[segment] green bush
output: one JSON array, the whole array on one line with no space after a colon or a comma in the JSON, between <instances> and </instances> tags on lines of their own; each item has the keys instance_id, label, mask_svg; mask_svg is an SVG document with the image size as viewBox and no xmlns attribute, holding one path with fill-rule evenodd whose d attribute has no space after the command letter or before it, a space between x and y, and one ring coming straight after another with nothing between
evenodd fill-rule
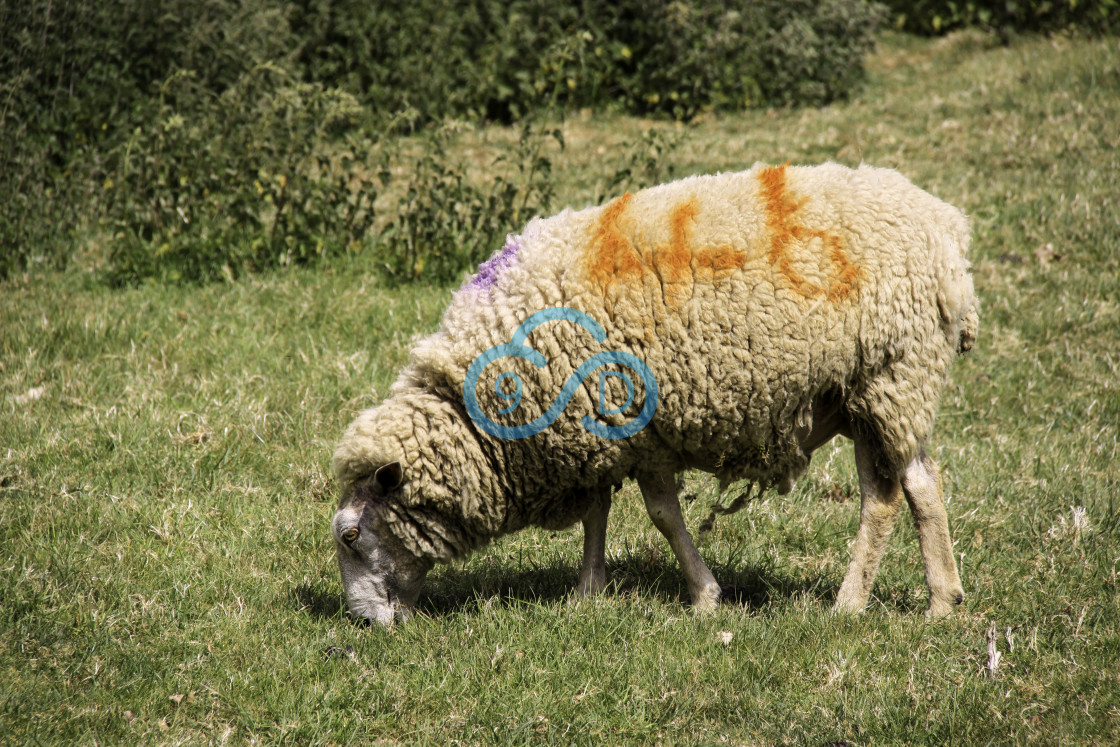
<instances>
[{"instance_id":1,"label":"green bush","mask_svg":"<svg viewBox=\"0 0 1120 747\"><path fill-rule=\"evenodd\" d=\"M287 60L297 46L286 21L286 4L273 0L166 0L157 4L135 0L0 0L0 181L0 278L33 266L63 267L74 253L79 234L102 215L107 160L124 143L158 126L155 118L169 106L185 113L197 97L181 102L170 100L181 87L169 92L163 83L178 71L191 70L195 87L220 95L261 63ZM186 117L194 122L205 113L201 111Z\"/></svg>"},{"instance_id":2,"label":"green bush","mask_svg":"<svg viewBox=\"0 0 1120 747\"><path fill-rule=\"evenodd\" d=\"M890 10L895 26L901 30L923 34L937 34L965 26L980 26L1005 32L1009 30L1026 31L1053 31L1072 28L1098 33L1120 31L1120 0L884 0Z\"/></svg>"},{"instance_id":3,"label":"green bush","mask_svg":"<svg viewBox=\"0 0 1120 747\"><path fill-rule=\"evenodd\" d=\"M847 95L857 82L881 14L879 6L863 0L768 0L747 4L725 0L389 0L377 3L336 0L0 0L0 264L0 279L31 267L64 267L82 245L92 245L112 283L143 279L202 280L312 259L362 244L373 224L372 203L383 183L383 161L369 162L365 154L388 133L424 127L448 119L515 121L539 111L609 106L629 112L688 119L703 111L757 105L821 104ZM547 160L526 140L489 191L477 192L437 148L417 163L404 214L430 221L445 216L450 237L465 243L439 260L433 223L392 222L381 244L393 277L410 278L419 266L445 280L486 250L529 209L548 205Z\"/></svg>"},{"instance_id":4,"label":"green bush","mask_svg":"<svg viewBox=\"0 0 1120 747\"><path fill-rule=\"evenodd\" d=\"M147 127L139 127L111 155L103 184L107 197L104 212L113 236L108 276L117 284L153 277L169 280L207 280L311 260L361 246L370 233L382 167L368 161L369 144L359 137L338 138L355 127L364 112L351 95L317 85L294 82L281 70L264 64L218 96L205 88L189 73L177 74L166 80Z\"/></svg>"},{"instance_id":5,"label":"green bush","mask_svg":"<svg viewBox=\"0 0 1120 747\"><path fill-rule=\"evenodd\" d=\"M736 108L763 103L759 50L765 40L768 26L764 4L660 2L651 4L626 0L617 4L618 16L608 20L608 33L617 48L617 71L607 71L608 86L617 88L620 101L628 111L644 114L660 113L682 120L690 119L705 108Z\"/></svg>"},{"instance_id":6,"label":"green bush","mask_svg":"<svg viewBox=\"0 0 1120 747\"><path fill-rule=\"evenodd\" d=\"M310 78L352 91L376 111L416 110L419 124L452 116L510 121L549 104L577 107L615 104L634 114L660 113L687 120L703 109L775 104L820 104L847 95L860 77L862 56L871 48L874 32L884 17L881 6L862 0L734 2L730 0L584 0L576 2L561 0L413 0L409 2L368 3L357 0L298 0L292 23L307 30L299 60Z\"/></svg>"},{"instance_id":7,"label":"green bush","mask_svg":"<svg viewBox=\"0 0 1120 747\"><path fill-rule=\"evenodd\" d=\"M156 3L135 0L0 0L0 62L4 125L23 131L49 132L74 141L100 139L107 125L115 128L121 117L129 117L133 105L153 95L168 75L177 70L191 70L201 85L219 93L237 82L244 73L265 62L277 63L291 57L299 43L288 27L286 3L276 0L166 0Z\"/></svg>"},{"instance_id":8,"label":"green bush","mask_svg":"<svg viewBox=\"0 0 1120 747\"><path fill-rule=\"evenodd\" d=\"M852 3L848 0L782 0L766 4L770 29L757 52L760 70L758 79L763 102L780 105L822 105L847 96L863 78L862 59L874 45L874 36L886 15L884 6Z\"/></svg>"},{"instance_id":9,"label":"green bush","mask_svg":"<svg viewBox=\"0 0 1120 747\"><path fill-rule=\"evenodd\" d=\"M441 128L427 138L423 154L413 162L403 198L395 209L393 218L379 238L376 254L378 267L391 283L410 282L421 279L427 282L452 283L501 245L508 233L516 230L532 216L547 212L554 197L550 160L544 152L545 143L552 138L563 147L561 131L538 128L527 122L522 127L518 144L511 157L500 157L491 171L498 173L481 187L469 183L463 166L452 161L446 153L447 130Z\"/></svg>"}]
</instances>

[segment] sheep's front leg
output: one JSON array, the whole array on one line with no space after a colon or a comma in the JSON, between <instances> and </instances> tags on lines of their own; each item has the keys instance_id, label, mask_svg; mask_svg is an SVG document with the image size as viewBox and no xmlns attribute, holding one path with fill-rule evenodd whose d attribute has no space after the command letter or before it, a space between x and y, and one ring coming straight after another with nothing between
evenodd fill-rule
<instances>
[{"instance_id":1,"label":"sheep's front leg","mask_svg":"<svg viewBox=\"0 0 1120 747\"><path fill-rule=\"evenodd\" d=\"M902 480L902 487L914 518L925 569L926 579L930 594L930 602L927 614L931 617L944 616L963 601L963 590L955 563L952 543L948 528L947 515L942 495L941 480L937 466L923 451L905 469Z\"/></svg>"},{"instance_id":2,"label":"sheep's front leg","mask_svg":"<svg viewBox=\"0 0 1120 747\"><path fill-rule=\"evenodd\" d=\"M694 609L699 612L714 610L721 594L720 587L699 554L688 533L681 511L675 480L673 474L641 475L638 480L647 511L657 529L665 536L681 566L688 586Z\"/></svg>"},{"instance_id":3,"label":"sheep's front leg","mask_svg":"<svg viewBox=\"0 0 1120 747\"><path fill-rule=\"evenodd\" d=\"M605 550L607 521L611 505L611 487L598 488L582 521L584 530L583 560L579 580L576 589L578 596L583 597L600 593L606 587Z\"/></svg>"},{"instance_id":4,"label":"sheep's front leg","mask_svg":"<svg viewBox=\"0 0 1120 747\"><path fill-rule=\"evenodd\" d=\"M857 437L855 441L855 453L861 496L860 522L850 565L840 588L834 607L836 611L859 612L866 606L882 555L902 504L901 486L899 480L882 476L876 468L872 451L866 442Z\"/></svg>"}]
</instances>

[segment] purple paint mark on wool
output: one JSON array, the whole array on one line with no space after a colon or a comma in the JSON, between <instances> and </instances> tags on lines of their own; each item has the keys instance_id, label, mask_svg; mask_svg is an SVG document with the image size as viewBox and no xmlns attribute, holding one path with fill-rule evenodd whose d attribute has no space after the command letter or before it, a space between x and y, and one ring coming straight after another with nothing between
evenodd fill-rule
<instances>
[{"instance_id":1,"label":"purple paint mark on wool","mask_svg":"<svg viewBox=\"0 0 1120 747\"><path fill-rule=\"evenodd\" d=\"M492 288L503 271L514 264L521 247L518 236L509 236L505 245L500 252L484 262L479 266L477 274L470 280L469 287L488 290Z\"/></svg>"}]
</instances>

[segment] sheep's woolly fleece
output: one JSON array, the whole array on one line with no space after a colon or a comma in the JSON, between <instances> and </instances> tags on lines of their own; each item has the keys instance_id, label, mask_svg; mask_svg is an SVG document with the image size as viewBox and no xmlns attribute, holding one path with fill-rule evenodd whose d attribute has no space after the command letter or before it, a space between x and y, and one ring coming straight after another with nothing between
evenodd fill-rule
<instances>
[{"instance_id":1,"label":"sheep's woolly fleece","mask_svg":"<svg viewBox=\"0 0 1120 747\"><path fill-rule=\"evenodd\" d=\"M586 511L589 490L649 470L700 468L728 480L747 478L766 485L786 485L809 463L793 432L810 424L813 401L840 401L853 427L873 441L883 470L898 473L931 434L935 412L954 357L971 346L977 331L976 302L966 259L969 225L961 211L929 195L892 170L826 164L818 167L756 166L744 172L689 178L617 198L605 205L533 220L456 292L437 332L419 341L386 402L360 414L344 436L333 461L344 495L386 463L401 462L406 481L386 523L415 555L442 562L462 555L490 539L528 525L566 527ZM624 423L640 407L644 393L639 380L631 409L615 415L596 414L602 382L590 376L555 423L532 437L505 441L482 432L467 416L463 396L466 372L479 353L506 342L530 314L556 305L578 309L603 325L607 340L598 343L578 324L554 320L535 329L527 342L549 360L542 370L516 358L488 367L476 390L487 413L502 409L492 387L500 370L514 370L525 384L521 408L494 419L516 425L540 416L578 365L602 350L627 350L649 365L660 389L656 413L647 428L625 439L606 440L584 430L579 419L588 413L607 423ZM607 376L605 392L616 405L626 397L619 378Z\"/></svg>"}]
</instances>

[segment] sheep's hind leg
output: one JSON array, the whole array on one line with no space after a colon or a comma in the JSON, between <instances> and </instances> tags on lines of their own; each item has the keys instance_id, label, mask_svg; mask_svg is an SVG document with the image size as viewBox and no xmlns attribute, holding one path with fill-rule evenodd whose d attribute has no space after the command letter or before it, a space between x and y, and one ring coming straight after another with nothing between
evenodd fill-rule
<instances>
[{"instance_id":1,"label":"sheep's hind leg","mask_svg":"<svg viewBox=\"0 0 1120 747\"><path fill-rule=\"evenodd\" d=\"M576 590L579 597L585 597L601 593L606 585L605 550L607 521L611 505L611 487L598 488L582 521L584 530L583 558L581 570Z\"/></svg>"},{"instance_id":2,"label":"sheep's hind leg","mask_svg":"<svg viewBox=\"0 0 1120 747\"><path fill-rule=\"evenodd\" d=\"M852 552L852 559L839 591L834 607L836 611L859 612L866 606L882 555L902 504L902 487L898 478L886 478L877 471L873 454L866 442L857 437L855 441L855 455L861 495L860 524Z\"/></svg>"},{"instance_id":3,"label":"sheep's hind leg","mask_svg":"<svg viewBox=\"0 0 1120 747\"><path fill-rule=\"evenodd\" d=\"M640 475L638 481L648 513L656 527L667 539L684 573L694 608L698 613L714 610L718 602L721 590L713 575L701 558L689 535L681 511L675 480L672 474Z\"/></svg>"},{"instance_id":4,"label":"sheep's hind leg","mask_svg":"<svg viewBox=\"0 0 1120 747\"><path fill-rule=\"evenodd\" d=\"M946 615L957 605L963 601L963 590L955 563L952 543L948 527L947 515L942 495L941 481L937 465L923 451L905 468L902 480L902 487L914 518L925 568L926 579L930 594L930 600L927 616L938 617Z\"/></svg>"}]
</instances>

